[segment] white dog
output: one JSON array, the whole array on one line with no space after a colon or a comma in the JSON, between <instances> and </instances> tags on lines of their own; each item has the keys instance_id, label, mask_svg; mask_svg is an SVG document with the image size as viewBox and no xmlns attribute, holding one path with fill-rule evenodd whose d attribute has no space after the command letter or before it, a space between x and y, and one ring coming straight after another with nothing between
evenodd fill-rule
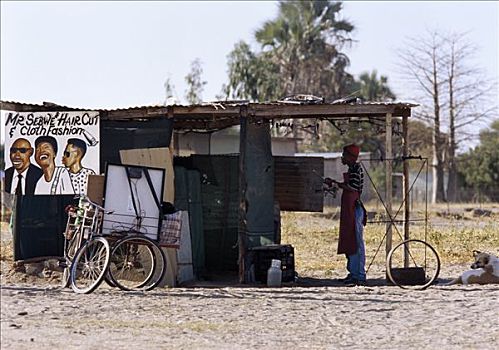
<instances>
[{"instance_id":1,"label":"white dog","mask_svg":"<svg viewBox=\"0 0 499 350\"><path fill-rule=\"evenodd\" d=\"M460 284L492 284L499 283L499 258L491 254L477 251L473 251L475 262L471 266L472 270L465 271L462 275L447 284L447 285Z\"/></svg>"}]
</instances>

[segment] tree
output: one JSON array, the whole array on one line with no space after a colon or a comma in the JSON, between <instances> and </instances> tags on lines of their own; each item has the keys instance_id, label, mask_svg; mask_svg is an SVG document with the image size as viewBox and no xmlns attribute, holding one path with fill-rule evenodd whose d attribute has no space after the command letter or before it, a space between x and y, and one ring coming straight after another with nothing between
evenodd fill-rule
<instances>
[{"instance_id":1,"label":"tree","mask_svg":"<svg viewBox=\"0 0 499 350\"><path fill-rule=\"evenodd\" d=\"M499 118L491 124L490 128L480 132L480 144L473 149L458 157L459 171L464 180L464 185L474 189L478 197L485 193L489 200L499 201Z\"/></svg>"},{"instance_id":2,"label":"tree","mask_svg":"<svg viewBox=\"0 0 499 350\"><path fill-rule=\"evenodd\" d=\"M456 154L460 143L474 136L473 129L470 124L479 124L490 119L497 107L490 93L494 87L494 83L484 78L481 70L474 66L472 60L477 48L468 41L465 34L452 33L445 36L448 53L445 57L447 84L446 83L447 95L449 131L448 144L448 174L447 199L455 202L457 191L457 177L458 173L456 160Z\"/></svg>"},{"instance_id":3,"label":"tree","mask_svg":"<svg viewBox=\"0 0 499 350\"><path fill-rule=\"evenodd\" d=\"M225 89L227 98L249 99L255 101L275 101L287 96L298 94L310 94L332 100L351 94L354 80L346 70L349 64L349 59L341 50L351 42L350 33L354 26L347 21L338 18L342 8L341 2L325 1L280 1L277 17L264 23L255 33L256 42L260 45L259 51L253 52L245 42L238 43L228 57L228 83ZM294 137L301 138L305 144L317 144L317 136L313 123L305 122L301 120L294 120L288 123L294 126L289 129L272 128L273 135L287 136L289 130ZM325 126L326 131L331 126Z\"/></svg>"},{"instance_id":4,"label":"tree","mask_svg":"<svg viewBox=\"0 0 499 350\"><path fill-rule=\"evenodd\" d=\"M444 154L445 142L441 130L441 106L442 90L446 82L444 53L441 48L445 46L445 41L437 32L428 32L426 36L415 38L409 38L404 49L400 52L400 56L401 63L406 79L415 84L421 94L418 100L422 102L421 111L415 115L417 117L430 123L433 129L432 146L432 159L433 180L432 203L441 202L445 200L444 184Z\"/></svg>"},{"instance_id":5,"label":"tree","mask_svg":"<svg viewBox=\"0 0 499 350\"><path fill-rule=\"evenodd\" d=\"M171 76L167 76L169 77L165 80L164 86L165 92L165 105L169 105L176 104L179 102L176 94L174 85L171 80Z\"/></svg>"},{"instance_id":6,"label":"tree","mask_svg":"<svg viewBox=\"0 0 499 350\"><path fill-rule=\"evenodd\" d=\"M248 44L243 41L239 41L235 46L233 50L228 56L229 83L224 87L224 92L227 97L242 99L248 99L255 101L276 100L283 96L279 82L279 67L269 59L269 53L263 52L258 55L252 52Z\"/></svg>"},{"instance_id":7,"label":"tree","mask_svg":"<svg viewBox=\"0 0 499 350\"><path fill-rule=\"evenodd\" d=\"M388 77L381 75L378 80L376 69L371 72L372 73L365 72L360 75L358 84L359 88L360 97L367 101L380 101L395 100L395 94L393 93L388 85Z\"/></svg>"},{"instance_id":8,"label":"tree","mask_svg":"<svg viewBox=\"0 0 499 350\"><path fill-rule=\"evenodd\" d=\"M201 76L202 76L203 71L200 59L196 58L191 64L191 71L186 75L185 80L187 82L188 86L185 96L186 99L189 104L197 104L202 102L202 93L207 82L202 80Z\"/></svg>"},{"instance_id":9,"label":"tree","mask_svg":"<svg viewBox=\"0 0 499 350\"><path fill-rule=\"evenodd\" d=\"M413 119L408 121L408 137L409 141L408 148L410 153L414 155L419 155L425 158L431 158L432 152L432 145L433 131L431 126L426 123L419 120Z\"/></svg>"},{"instance_id":10,"label":"tree","mask_svg":"<svg viewBox=\"0 0 499 350\"><path fill-rule=\"evenodd\" d=\"M276 19L266 22L261 29L256 32L255 37L262 47L271 51L273 62L279 64L283 87L285 94L308 93L326 97L331 96L335 97L339 96L345 91L343 84L347 74L345 70L349 63L348 57L339 51L347 44L351 42L349 34L353 29L353 25L343 20L338 20L338 15L342 8L341 2L321 1L285 1L279 3L279 13Z\"/></svg>"},{"instance_id":11,"label":"tree","mask_svg":"<svg viewBox=\"0 0 499 350\"><path fill-rule=\"evenodd\" d=\"M339 2L325 1L280 1L278 17L266 22L255 34L256 41L261 45L261 52L253 53L245 42L239 43L229 55L229 83L226 88L227 97L250 98L257 101L276 100L286 95L301 94L311 94L334 99L349 93L353 82L353 77L345 71L349 63L348 57L340 50L352 41L349 36L354 26L347 21L337 19L343 5Z\"/></svg>"},{"instance_id":12,"label":"tree","mask_svg":"<svg viewBox=\"0 0 499 350\"><path fill-rule=\"evenodd\" d=\"M434 183L432 201L437 202L445 200L453 201L457 192L457 173L456 154L462 141L469 140L474 134L469 130L475 130L486 121L495 116L494 112L497 107L497 103L491 95L496 83L484 78L480 70L475 67L472 59L477 47L467 41L465 34L430 31L422 38L410 38L400 57L407 79L414 82L420 93L418 100L422 102L422 111L415 116L430 123L433 129L433 177ZM444 193L444 171L446 166L448 171L448 178L447 191ZM447 135L443 131L446 125L448 129Z\"/></svg>"}]
</instances>

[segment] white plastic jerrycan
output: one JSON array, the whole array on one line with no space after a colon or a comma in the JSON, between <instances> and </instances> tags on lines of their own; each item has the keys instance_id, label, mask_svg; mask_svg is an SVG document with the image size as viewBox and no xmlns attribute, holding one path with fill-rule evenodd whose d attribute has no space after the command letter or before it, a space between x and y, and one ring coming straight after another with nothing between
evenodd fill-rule
<instances>
[{"instance_id":1,"label":"white plastic jerrycan","mask_svg":"<svg viewBox=\"0 0 499 350\"><path fill-rule=\"evenodd\" d=\"M272 259L271 265L267 273L267 286L270 287L280 287L282 278L281 262L280 260Z\"/></svg>"}]
</instances>

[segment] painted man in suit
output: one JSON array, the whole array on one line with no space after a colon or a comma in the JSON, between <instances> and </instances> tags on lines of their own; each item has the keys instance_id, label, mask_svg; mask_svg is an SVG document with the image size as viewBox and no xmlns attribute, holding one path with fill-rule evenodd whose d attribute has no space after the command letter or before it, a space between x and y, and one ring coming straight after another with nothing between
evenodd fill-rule
<instances>
[{"instance_id":1,"label":"painted man in suit","mask_svg":"<svg viewBox=\"0 0 499 350\"><path fill-rule=\"evenodd\" d=\"M10 151L10 159L13 166L5 170L5 191L14 194L22 195L25 194L34 194L35 190L36 184L43 174L42 169L30 163L30 158L33 154L34 151L29 141L23 138L17 138L11 146Z\"/></svg>"}]
</instances>

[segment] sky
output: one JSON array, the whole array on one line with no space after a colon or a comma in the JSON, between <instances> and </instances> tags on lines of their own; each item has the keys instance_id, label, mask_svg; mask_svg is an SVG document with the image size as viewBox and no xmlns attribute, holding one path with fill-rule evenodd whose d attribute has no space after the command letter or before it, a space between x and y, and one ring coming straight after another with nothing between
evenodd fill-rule
<instances>
[{"instance_id":1,"label":"sky","mask_svg":"<svg viewBox=\"0 0 499 350\"><path fill-rule=\"evenodd\" d=\"M185 77L193 60L199 57L203 68L203 79L207 82L203 96L204 101L215 100L227 78L227 56L236 42L243 40L258 48L254 40L254 32L267 20L273 19L277 13L277 3L269 1L241 2L159 2L41 2L25 2L1 1L1 77L0 96L1 100L34 103L46 101L68 106L88 108L118 108L162 103L165 98L164 83L167 78L174 84L177 97L183 102L186 88ZM381 74L388 76L390 85L400 99L411 95L409 88L398 76L396 53L407 37L417 37L432 29L447 31L468 32L469 39L479 47L476 53L476 66L482 68L491 79L499 80L499 2L373 2L349 1L344 3L343 17L355 24L354 43L346 52L352 62L348 71L355 75L375 69Z\"/></svg>"}]
</instances>

